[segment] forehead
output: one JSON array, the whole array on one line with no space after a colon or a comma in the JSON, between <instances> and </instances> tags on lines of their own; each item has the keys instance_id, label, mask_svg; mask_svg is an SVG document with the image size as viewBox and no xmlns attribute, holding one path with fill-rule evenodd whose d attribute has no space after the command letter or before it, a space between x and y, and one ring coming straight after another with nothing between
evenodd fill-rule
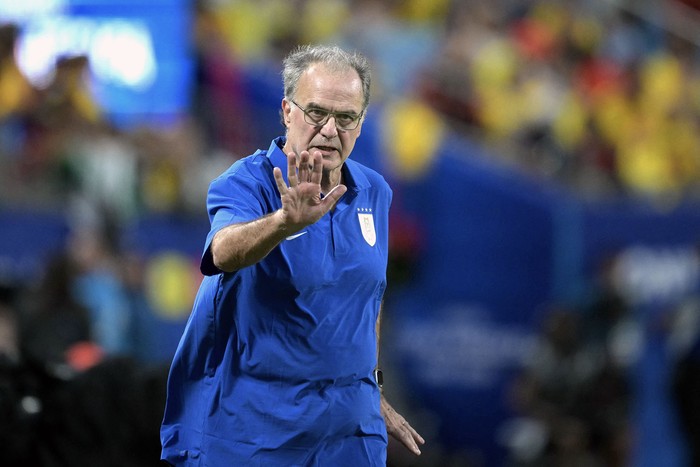
<instances>
[{"instance_id":1,"label":"forehead","mask_svg":"<svg viewBox=\"0 0 700 467\"><path fill-rule=\"evenodd\" d=\"M362 84L358 74L353 68L347 67L338 70L330 68L322 64L312 64L302 75L299 80L295 98L306 103L311 102L331 108L345 108L352 110L360 111L363 103L363 97Z\"/></svg>"}]
</instances>

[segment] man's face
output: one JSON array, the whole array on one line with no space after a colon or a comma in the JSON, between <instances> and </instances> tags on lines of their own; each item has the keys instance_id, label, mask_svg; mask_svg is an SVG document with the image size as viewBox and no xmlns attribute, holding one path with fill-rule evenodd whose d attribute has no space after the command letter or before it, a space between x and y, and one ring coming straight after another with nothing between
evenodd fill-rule
<instances>
[{"instance_id":1,"label":"man's face","mask_svg":"<svg viewBox=\"0 0 700 467\"><path fill-rule=\"evenodd\" d=\"M323 171L327 174L340 168L352 151L356 140L360 136L362 122L353 130L337 130L336 119L332 116L323 126L315 126L306 122L304 114L300 107L308 110L314 109L358 115L362 112L363 95L361 81L355 70L350 68L340 71L330 71L322 64L312 64L301 77L293 100L298 106L284 98L282 102L284 120L287 127L287 142L284 148L285 152L293 151L297 154L307 149L311 154L319 150L323 158Z\"/></svg>"}]
</instances>

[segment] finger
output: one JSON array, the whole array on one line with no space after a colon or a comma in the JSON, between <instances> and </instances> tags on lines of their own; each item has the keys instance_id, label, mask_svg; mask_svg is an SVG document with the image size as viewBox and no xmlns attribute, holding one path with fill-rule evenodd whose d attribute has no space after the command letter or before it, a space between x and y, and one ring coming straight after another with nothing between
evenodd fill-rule
<instances>
[{"instance_id":1,"label":"finger","mask_svg":"<svg viewBox=\"0 0 700 467\"><path fill-rule=\"evenodd\" d=\"M413 427L408 424L406 425L410 432L414 440L419 444L425 444L425 440L424 439Z\"/></svg>"},{"instance_id":2,"label":"finger","mask_svg":"<svg viewBox=\"0 0 700 467\"><path fill-rule=\"evenodd\" d=\"M309 168L310 161L310 157L308 151L302 151L300 155L300 160L298 168L299 183L309 182L309 178L310 166Z\"/></svg>"},{"instance_id":3,"label":"finger","mask_svg":"<svg viewBox=\"0 0 700 467\"><path fill-rule=\"evenodd\" d=\"M401 441L407 449L408 448L412 452L417 455L422 454L414 438L409 430L405 429L401 433L401 438L400 436Z\"/></svg>"},{"instance_id":4,"label":"finger","mask_svg":"<svg viewBox=\"0 0 700 467\"><path fill-rule=\"evenodd\" d=\"M297 155L293 152L289 152L287 155L288 164L287 171L287 178L289 182L289 187L296 187L299 183L298 179L297 170Z\"/></svg>"},{"instance_id":5,"label":"finger","mask_svg":"<svg viewBox=\"0 0 700 467\"><path fill-rule=\"evenodd\" d=\"M310 178L309 182L316 184L320 184L322 179L323 160L320 152L316 151L313 155L312 160L313 164Z\"/></svg>"},{"instance_id":6,"label":"finger","mask_svg":"<svg viewBox=\"0 0 700 467\"><path fill-rule=\"evenodd\" d=\"M274 167L273 171L273 175L275 179L280 195L283 195L287 193L288 189L288 188L283 177L281 169L278 167Z\"/></svg>"}]
</instances>

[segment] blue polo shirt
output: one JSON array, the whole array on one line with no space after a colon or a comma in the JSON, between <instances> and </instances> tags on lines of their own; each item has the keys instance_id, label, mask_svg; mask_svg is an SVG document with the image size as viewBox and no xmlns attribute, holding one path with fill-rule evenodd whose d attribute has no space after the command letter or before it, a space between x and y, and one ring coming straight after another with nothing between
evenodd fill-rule
<instances>
[{"instance_id":1,"label":"blue polo shirt","mask_svg":"<svg viewBox=\"0 0 700 467\"><path fill-rule=\"evenodd\" d=\"M161 432L162 458L177 466L309 466L320 465L349 466L386 465L386 429L379 408L379 391L372 374L377 362L375 325L386 284L388 237L388 213L393 193L383 178L374 171L348 158L342 172L348 190L330 214L286 239L259 263L231 273L222 273L213 264L209 247L214 234L227 225L253 220L282 208L272 169L279 166L286 177L287 158L281 149L285 139L277 138L267 151L261 150L238 161L211 183L207 200L211 226L200 265L204 277L170 370L166 408Z\"/></svg>"}]
</instances>

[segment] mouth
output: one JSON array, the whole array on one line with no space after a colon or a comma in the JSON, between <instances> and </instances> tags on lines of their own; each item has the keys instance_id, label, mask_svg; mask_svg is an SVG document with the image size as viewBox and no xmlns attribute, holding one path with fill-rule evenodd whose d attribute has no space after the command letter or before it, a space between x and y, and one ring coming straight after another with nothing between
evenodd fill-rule
<instances>
[{"instance_id":1,"label":"mouth","mask_svg":"<svg viewBox=\"0 0 700 467\"><path fill-rule=\"evenodd\" d=\"M315 146L311 148L310 147L310 152L318 151L321 152L322 156L329 156L334 152L339 152L339 151L336 147L328 146Z\"/></svg>"}]
</instances>

